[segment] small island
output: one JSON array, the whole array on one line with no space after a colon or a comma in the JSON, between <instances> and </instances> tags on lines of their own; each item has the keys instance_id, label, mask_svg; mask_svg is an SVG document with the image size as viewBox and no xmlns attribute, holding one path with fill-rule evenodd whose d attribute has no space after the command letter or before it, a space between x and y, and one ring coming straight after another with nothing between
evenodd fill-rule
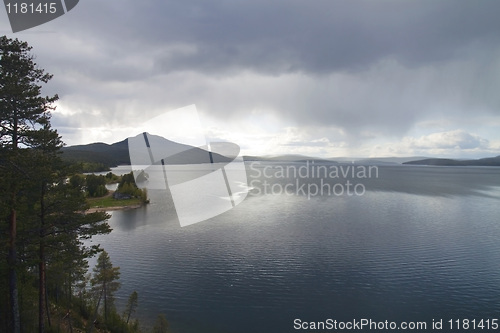
<instances>
[{"instance_id":1,"label":"small island","mask_svg":"<svg viewBox=\"0 0 500 333\"><path fill-rule=\"evenodd\" d=\"M130 209L136 209L141 207L147 203L139 198L121 199L116 199L112 196L116 191L110 191L106 196L97 198L89 198L88 200L90 207L86 212L89 213L100 211L127 210Z\"/></svg>"},{"instance_id":2,"label":"small island","mask_svg":"<svg viewBox=\"0 0 500 333\"><path fill-rule=\"evenodd\" d=\"M469 160L462 160L439 158L432 158L410 161L404 163L402 164L413 165L438 166L481 166L496 167L500 166L500 154L499 156L486 158L477 159Z\"/></svg>"},{"instance_id":3,"label":"small island","mask_svg":"<svg viewBox=\"0 0 500 333\"><path fill-rule=\"evenodd\" d=\"M88 175L79 174L73 175L69 180L72 185L76 186L80 186L85 189L87 200L89 207L85 212L90 213L100 211L122 210L139 208L148 203L147 189L140 189L136 183L133 172L120 176L114 174L110 172L105 175L86 174ZM115 191L107 190L106 185L118 184ZM143 171L139 175L138 180L146 180L147 176Z\"/></svg>"}]
</instances>

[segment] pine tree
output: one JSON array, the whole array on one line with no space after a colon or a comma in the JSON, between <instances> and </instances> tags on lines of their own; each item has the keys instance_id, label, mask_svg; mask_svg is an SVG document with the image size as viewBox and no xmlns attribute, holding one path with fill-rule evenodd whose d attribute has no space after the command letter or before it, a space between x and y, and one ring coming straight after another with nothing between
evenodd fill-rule
<instances>
[{"instance_id":1,"label":"pine tree","mask_svg":"<svg viewBox=\"0 0 500 333\"><path fill-rule=\"evenodd\" d=\"M118 281L120 274L119 267L114 267L107 252L103 251L99 256L94 270L94 274L91 283L95 291L99 292L99 300L103 298L103 307L104 321L106 322L109 314L114 305L114 293L119 289L120 285ZM98 311L99 301L96 310Z\"/></svg>"},{"instance_id":2,"label":"pine tree","mask_svg":"<svg viewBox=\"0 0 500 333\"><path fill-rule=\"evenodd\" d=\"M50 117L50 111L54 109L53 104L59 96L41 97L41 84L48 82L52 76L40 69L34 61L34 57L30 54L31 48L27 43L1 36L0 41L0 127L1 171L8 180L5 193L8 209L8 269L11 330L16 333L21 332L21 326L18 294L17 267L18 263L16 243L17 239L18 218L17 213L19 192L22 188L19 179L26 176L26 171L23 164L24 150L38 145L37 139L41 127L47 124Z\"/></svg>"},{"instance_id":3,"label":"pine tree","mask_svg":"<svg viewBox=\"0 0 500 333\"><path fill-rule=\"evenodd\" d=\"M157 317L157 319L154 327L153 328L153 332L156 333L167 333L168 331L169 324L164 314L159 314Z\"/></svg>"},{"instance_id":4,"label":"pine tree","mask_svg":"<svg viewBox=\"0 0 500 333\"><path fill-rule=\"evenodd\" d=\"M67 288L67 296L71 297L73 285L83 278L87 266L86 259L98 253L98 246L84 246L83 240L98 234L110 233L109 225L104 221L110 216L103 212L83 214L88 207L82 188L78 182L67 183L70 171L60 160L59 151L63 144L57 132L50 125L50 111L58 97L40 97L41 83L47 83L51 76L38 68L30 54L31 47L20 41L0 37L0 169L2 175L0 182L0 228L8 234L6 264L0 264L0 272L7 271L8 287L0 284L0 288L9 290L8 309L1 308L0 330L16 332L23 330L44 332L46 319L50 327L47 291L50 284L48 278L56 273L63 278L52 285L62 285ZM33 308L32 291L38 291L38 326L33 321ZM24 308L22 312L18 297L19 292L29 295L30 299L24 297ZM18 274L25 282L19 286ZM34 281L38 281L38 289L33 289ZM8 315L11 324L5 322Z\"/></svg>"},{"instance_id":5,"label":"pine tree","mask_svg":"<svg viewBox=\"0 0 500 333\"><path fill-rule=\"evenodd\" d=\"M128 325L131 316L135 311L138 305L138 295L136 291L134 291L129 297L123 316L125 319L126 317L126 322Z\"/></svg>"},{"instance_id":6,"label":"pine tree","mask_svg":"<svg viewBox=\"0 0 500 333\"><path fill-rule=\"evenodd\" d=\"M61 291L67 298L70 305L73 292L72 287L83 279L88 266L86 259L95 255L99 251L98 246L85 246L83 240L91 238L93 235L109 233L111 230L105 220L110 216L103 212L97 212L89 214L83 213L88 207L82 187L75 187L66 181L67 177L67 171L65 167L52 169L52 176L43 181L39 195L39 212L38 220L40 252L39 260L40 288L40 316L43 320L42 302L45 285L45 273L45 265L53 273L58 273L59 278L50 284L56 288L57 295ZM45 165L50 165L50 161L54 163L61 161L54 157Z\"/></svg>"},{"instance_id":7,"label":"pine tree","mask_svg":"<svg viewBox=\"0 0 500 333\"><path fill-rule=\"evenodd\" d=\"M46 249L47 224L50 217L47 205L47 199L50 195L50 188L57 179L54 173L58 160L56 154L58 150L63 145L57 132L51 130L49 123L45 123L42 129L34 133L34 139L38 142L37 146L28 151L30 159L33 169L27 169L28 178L33 181L35 189L32 193L36 193L37 208L36 229L38 229L38 274L39 284L38 288L39 298L39 316L39 333L45 332L45 317L49 312L45 310L48 308L46 290ZM50 327L50 318L48 321Z\"/></svg>"}]
</instances>

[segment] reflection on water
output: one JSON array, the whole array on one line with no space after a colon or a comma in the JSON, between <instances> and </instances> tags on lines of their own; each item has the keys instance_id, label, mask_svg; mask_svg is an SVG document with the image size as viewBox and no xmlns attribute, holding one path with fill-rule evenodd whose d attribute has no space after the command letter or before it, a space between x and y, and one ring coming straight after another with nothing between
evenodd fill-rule
<instances>
[{"instance_id":1,"label":"reflection on water","mask_svg":"<svg viewBox=\"0 0 500 333\"><path fill-rule=\"evenodd\" d=\"M248 165L247 170L249 182L261 190L253 193L279 193L286 185L290 185L288 193L296 193L296 187L306 184L304 188L307 192L308 184L316 184L320 190L323 186L326 190L330 184L331 196L347 195L347 191L341 192L338 186L339 191L333 191L334 185L342 185L345 190L347 180L351 184L350 188L353 193L356 184L362 185L368 191L382 191L410 193L422 195L443 196L472 195L492 196L500 199L500 168L492 167L437 167L400 165L396 166L375 166L344 164L309 163L307 170L305 163L290 163L286 165L279 163L269 163L253 162ZM268 191L264 191L264 185L267 181ZM273 192L273 186L277 190Z\"/></svg>"},{"instance_id":2,"label":"reflection on water","mask_svg":"<svg viewBox=\"0 0 500 333\"><path fill-rule=\"evenodd\" d=\"M361 196L328 196L266 195L249 195L242 204L216 218L181 229L169 193L150 190L151 204L141 209L112 212L110 223L114 231L109 235L94 238L109 252L114 265L120 266L122 287L118 296L118 305L122 307L133 289L139 292L139 306L137 315L145 321L153 322L158 313L164 313L176 332L292 332L294 318L310 321L332 319L347 320L366 318L394 321L426 320L430 323L433 318L495 318L500 310L500 227L498 219L500 192L500 168L468 168L388 167L379 167L379 178L363 179L367 191ZM285 185L290 179L267 180ZM249 169L249 179L257 173Z\"/></svg>"}]
</instances>

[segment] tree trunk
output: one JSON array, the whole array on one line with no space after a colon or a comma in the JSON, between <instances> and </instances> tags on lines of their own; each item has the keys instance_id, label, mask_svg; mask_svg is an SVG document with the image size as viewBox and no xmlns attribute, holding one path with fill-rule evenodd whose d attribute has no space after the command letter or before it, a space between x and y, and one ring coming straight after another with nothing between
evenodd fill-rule
<instances>
[{"instance_id":1,"label":"tree trunk","mask_svg":"<svg viewBox=\"0 0 500 333\"><path fill-rule=\"evenodd\" d=\"M40 251L39 274L39 333L43 333L45 330L45 301L46 297L45 292L45 266L43 240L40 245Z\"/></svg>"},{"instance_id":2,"label":"tree trunk","mask_svg":"<svg viewBox=\"0 0 500 333\"><path fill-rule=\"evenodd\" d=\"M107 321L107 297L106 282L103 283L104 297L104 319L106 323Z\"/></svg>"},{"instance_id":3,"label":"tree trunk","mask_svg":"<svg viewBox=\"0 0 500 333\"><path fill-rule=\"evenodd\" d=\"M44 203L45 187L42 183L40 205L41 203L40 212L39 249L39 333L43 333L45 330L45 306L46 294L45 296L46 288L45 289L46 282L46 271L44 247L44 243L45 213Z\"/></svg>"},{"instance_id":4,"label":"tree trunk","mask_svg":"<svg viewBox=\"0 0 500 333\"><path fill-rule=\"evenodd\" d=\"M93 318L90 318L90 322L88 324L87 332L90 333L92 333L93 327L98 314L98 310L102 296L104 291L104 287L103 287L99 296L99 297L94 314Z\"/></svg>"},{"instance_id":5,"label":"tree trunk","mask_svg":"<svg viewBox=\"0 0 500 333\"><path fill-rule=\"evenodd\" d=\"M11 320L12 332L16 333L20 333L20 317L18 295L17 279L16 268L17 256L16 245L17 225L16 227L17 219L16 209L12 207L9 220L9 249L8 253L9 279L9 294L10 300ZM15 202L16 196L14 191L12 198L12 202Z\"/></svg>"},{"instance_id":6,"label":"tree trunk","mask_svg":"<svg viewBox=\"0 0 500 333\"><path fill-rule=\"evenodd\" d=\"M68 311L64 318L63 319L63 320L67 318L70 331L70 333L73 333L73 330L71 318L71 309L68 309Z\"/></svg>"},{"instance_id":7,"label":"tree trunk","mask_svg":"<svg viewBox=\"0 0 500 333\"><path fill-rule=\"evenodd\" d=\"M47 287L47 283L45 283L45 304L47 319L48 326L49 328L52 327L51 322L51 318L49 309L48 294Z\"/></svg>"},{"instance_id":8,"label":"tree trunk","mask_svg":"<svg viewBox=\"0 0 500 333\"><path fill-rule=\"evenodd\" d=\"M17 197L17 185L15 179L13 179L10 184L11 201L10 206L11 210L9 220L9 248L8 252L9 280L9 290L12 324L12 332L16 333L20 333L21 329L19 304L17 278L17 274L16 270L17 266L17 250L16 246L17 230L17 213L16 209ZM13 157L17 156L18 142L18 122L17 111L15 114L13 121L12 145Z\"/></svg>"},{"instance_id":9,"label":"tree trunk","mask_svg":"<svg viewBox=\"0 0 500 333\"><path fill-rule=\"evenodd\" d=\"M71 318L71 312L69 312L70 314L68 317L68 321L70 332L71 333L73 333L72 321Z\"/></svg>"}]
</instances>

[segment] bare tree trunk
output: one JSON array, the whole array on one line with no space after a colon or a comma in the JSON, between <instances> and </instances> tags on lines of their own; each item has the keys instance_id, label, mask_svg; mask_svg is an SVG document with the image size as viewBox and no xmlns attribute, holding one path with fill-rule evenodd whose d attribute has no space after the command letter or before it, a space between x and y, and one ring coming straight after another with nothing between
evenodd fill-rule
<instances>
[{"instance_id":1,"label":"bare tree trunk","mask_svg":"<svg viewBox=\"0 0 500 333\"><path fill-rule=\"evenodd\" d=\"M16 270L17 266L17 250L16 246L17 230L17 213L16 209L17 197L17 185L14 179L10 182L10 191L11 195L10 208L11 210L9 220L9 240L8 261L9 273L8 271L9 279L9 292L12 324L12 332L16 333L20 333L21 329L19 304L17 278L17 274ZM12 146L13 156L17 156L18 142L18 122L17 111L13 120Z\"/></svg>"},{"instance_id":2,"label":"bare tree trunk","mask_svg":"<svg viewBox=\"0 0 500 333\"><path fill-rule=\"evenodd\" d=\"M107 297L106 282L103 283L104 297L104 319L106 323L107 321Z\"/></svg>"},{"instance_id":3,"label":"bare tree trunk","mask_svg":"<svg viewBox=\"0 0 500 333\"><path fill-rule=\"evenodd\" d=\"M40 252L39 273L39 333L43 333L45 330L45 309L46 311L45 302L46 298L45 289L45 264L44 255L43 250L44 252L43 244L40 244Z\"/></svg>"},{"instance_id":4,"label":"bare tree trunk","mask_svg":"<svg viewBox=\"0 0 500 333\"><path fill-rule=\"evenodd\" d=\"M48 294L47 289L47 285L45 282L45 303L47 319L48 326L49 328L52 327L51 322L51 318L49 309Z\"/></svg>"},{"instance_id":5,"label":"bare tree trunk","mask_svg":"<svg viewBox=\"0 0 500 333\"><path fill-rule=\"evenodd\" d=\"M16 269L17 263L16 238L17 234L17 217L16 210L12 206L9 221L9 250L8 254L9 278L9 289L10 305L12 322L11 323L13 333L20 333L20 317L18 296L17 277ZM13 192L12 198L12 202L15 202L16 196Z\"/></svg>"},{"instance_id":6,"label":"bare tree trunk","mask_svg":"<svg viewBox=\"0 0 500 333\"><path fill-rule=\"evenodd\" d=\"M43 333L45 330L45 307L46 293L45 282L46 277L45 274L46 270L45 264L44 241L45 214L44 201L45 187L42 183L40 205L41 203L40 212L40 219L39 242L39 333Z\"/></svg>"}]
</instances>

